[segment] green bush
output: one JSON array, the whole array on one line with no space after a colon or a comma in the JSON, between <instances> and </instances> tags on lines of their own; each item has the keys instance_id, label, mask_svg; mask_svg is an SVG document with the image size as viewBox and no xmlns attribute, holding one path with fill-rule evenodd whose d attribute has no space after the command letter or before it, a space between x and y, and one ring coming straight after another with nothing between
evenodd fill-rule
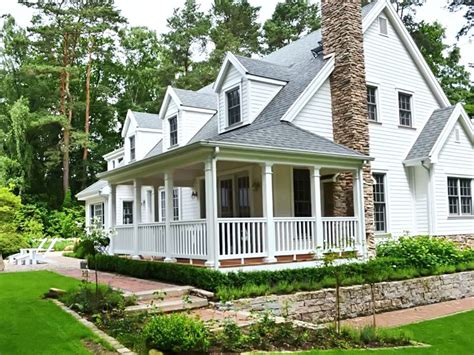
<instances>
[{"instance_id":1,"label":"green bush","mask_svg":"<svg viewBox=\"0 0 474 355\"><path fill-rule=\"evenodd\" d=\"M31 247L25 237L20 234L13 232L0 232L0 253L3 257L7 257L13 254L18 253L21 248L26 248Z\"/></svg>"},{"instance_id":2,"label":"green bush","mask_svg":"<svg viewBox=\"0 0 474 355\"><path fill-rule=\"evenodd\" d=\"M78 311L84 314L91 315L108 311L124 309L127 305L133 304L136 301L132 298L125 298L122 293L113 289L109 286L103 285L99 285L96 289L96 285L91 283L82 283L79 287L69 290L59 299L69 307Z\"/></svg>"},{"instance_id":3,"label":"green bush","mask_svg":"<svg viewBox=\"0 0 474 355\"><path fill-rule=\"evenodd\" d=\"M92 256L96 254L96 252L93 241L91 240L80 240L79 242L74 245L73 251L74 257L82 259L89 257L87 256Z\"/></svg>"},{"instance_id":4,"label":"green bush","mask_svg":"<svg viewBox=\"0 0 474 355\"><path fill-rule=\"evenodd\" d=\"M403 237L396 241L390 241L382 244L377 247L377 256L382 257L390 257L404 260L408 265L422 269L431 269L443 265L453 265L468 261L467 259L472 258L472 251L462 251L452 242L443 238L421 236L419 237Z\"/></svg>"},{"instance_id":5,"label":"green bush","mask_svg":"<svg viewBox=\"0 0 474 355\"><path fill-rule=\"evenodd\" d=\"M145 326L143 330L143 334L147 347L167 352L171 352L206 351L209 345L208 335L208 331L202 321L190 317L184 314L172 314L168 315L159 315L152 318Z\"/></svg>"}]
</instances>

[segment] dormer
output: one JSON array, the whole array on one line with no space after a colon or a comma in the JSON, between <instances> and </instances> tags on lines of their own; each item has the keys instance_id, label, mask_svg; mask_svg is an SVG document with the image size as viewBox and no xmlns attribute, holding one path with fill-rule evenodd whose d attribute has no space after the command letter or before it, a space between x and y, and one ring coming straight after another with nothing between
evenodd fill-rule
<instances>
[{"instance_id":1,"label":"dormer","mask_svg":"<svg viewBox=\"0 0 474 355\"><path fill-rule=\"evenodd\" d=\"M253 59L234 55L228 52L222 65L216 81L213 88L218 96L218 131L221 133L252 123L255 119L283 87L287 84L290 79L290 75L288 67L261 60Z\"/></svg>"},{"instance_id":2,"label":"dormer","mask_svg":"<svg viewBox=\"0 0 474 355\"><path fill-rule=\"evenodd\" d=\"M107 164L107 171L112 170L121 166L124 164L124 148L122 147L104 155L103 156L104 160L106 160Z\"/></svg>"},{"instance_id":3,"label":"dormer","mask_svg":"<svg viewBox=\"0 0 474 355\"><path fill-rule=\"evenodd\" d=\"M205 87L199 91L195 91L179 89L169 86L166 93L161 107L159 116L162 122L163 132L163 151L165 151L186 145L191 139L211 117L215 115L217 111L217 95L212 91Z\"/></svg>"},{"instance_id":4,"label":"dormer","mask_svg":"<svg viewBox=\"0 0 474 355\"><path fill-rule=\"evenodd\" d=\"M124 164L126 164L143 159L150 150L162 139L163 133L161 120L157 114L153 114L128 110L122 131L123 145L123 154Z\"/></svg>"}]
</instances>

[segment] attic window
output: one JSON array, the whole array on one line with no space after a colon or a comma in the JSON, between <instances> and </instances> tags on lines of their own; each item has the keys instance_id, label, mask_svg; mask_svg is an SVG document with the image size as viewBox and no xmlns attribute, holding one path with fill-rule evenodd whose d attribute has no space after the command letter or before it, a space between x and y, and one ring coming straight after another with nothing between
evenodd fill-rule
<instances>
[{"instance_id":1,"label":"attic window","mask_svg":"<svg viewBox=\"0 0 474 355\"><path fill-rule=\"evenodd\" d=\"M455 141L456 143L460 143L460 132L459 128L456 128L455 131Z\"/></svg>"},{"instance_id":2,"label":"attic window","mask_svg":"<svg viewBox=\"0 0 474 355\"><path fill-rule=\"evenodd\" d=\"M380 34L387 36L388 34L388 26L387 19L383 17L379 17L379 30Z\"/></svg>"},{"instance_id":3,"label":"attic window","mask_svg":"<svg viewBox=\"0 0 474 355\"><path fill-rule=\"evenodd\" d=\"M174 116L169 119L170 135L170 146L174 146L178 144L178 131L177 120L177 116Z\"/></svg>"},{"instance_id":4,"label":"attic window","mask_svg":"<svg viewBox=\"0 0 474 355\"><path fill-rule=\"evenodd\" d=\"M131 136L129 139L130 145L130 159L131 161L135 160L135 136Z\"/></svg>"},{"instance_id":5,"label":"attic window","mask_svg":"<svg viewBox=\"0 0 474 355\"><path fill-rule=\"evenodd\" d=\"M240 122L241 122L240 98L240 88L236 87L226 92L227 107L228 125L231 126Z\"/></svg>"}]
</instances>

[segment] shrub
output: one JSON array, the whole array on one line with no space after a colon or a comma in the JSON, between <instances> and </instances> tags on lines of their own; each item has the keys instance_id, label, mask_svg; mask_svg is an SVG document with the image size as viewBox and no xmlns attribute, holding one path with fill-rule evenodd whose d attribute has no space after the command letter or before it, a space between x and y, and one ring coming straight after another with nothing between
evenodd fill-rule
<instances>
[{"instance_id":1,"label":"shrub","mask_svg":"<svg viewBox=\"0 0 474 355\"><path fill-rule=\"evenodd\" d=\"M74 256L74 257L82 259L89 257L87 256L92 256L96 254L96 252L93 241L89 240L80 240L78 243L74 244L73 252Z\"/></svg>"},{"instance_id":2,"label":"shrub","mask_svg":"<svg viewBox=\"0 0 474 355\"><path fill-rule=\"evenodd\" d=\"M18 253L21 248L27 248L30 246L26 239L20 234L13 232L0 232L0 253L5 257L13 254Z\"/></svg>"},{"instance_id":3,"label":"shrub","mask_svg":"<svg viewBox=\"0 0 474 355\"><path fill-rule=\"evenodd\" d=\"M108 311L124 309L127 305L133 304L136 301L132 298L125 298L122 293L113 289L109 286L103 285L99 285L96 290L96 284L84 283L79 286L66 292L66 294L61 297L61 301L69 307L87 315L91 315Z\"/></svg>"},{"instance_id":4,"label":"shrub","mask_svg":"<svg viewBox=\"0 0 474 355\"><path fill-rule=\"evenodd\" d=\"M382 244L377 247L377 255L381 257L388 257L402 259L411 266L422 269L433 269L441 265L454 265L462 262L470 255L470 251L463 252L451 241L442 238L421 236L419 237L403 237L396 241L390 241Z\"/></svg>"},{"instance_id":5,"label":"shrub","mask_svg":"<svg viewBox=\"0 0 474 355\"><path fill-rule=\"evenodd\" d=\"M190 317L184 314L171 314L169 315L159 315L152 318L145 326L143 330L143 334L147 347L157 349L162 351L171 352L206 351L209 345L208 335L208 331L202 321Z\"/></svg>"}]
</instances>

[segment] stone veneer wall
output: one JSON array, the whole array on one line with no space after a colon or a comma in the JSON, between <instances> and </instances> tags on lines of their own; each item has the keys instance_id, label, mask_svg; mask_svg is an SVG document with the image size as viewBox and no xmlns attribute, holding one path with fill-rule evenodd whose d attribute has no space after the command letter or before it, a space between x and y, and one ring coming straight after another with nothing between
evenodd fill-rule
<instances>
[{"instance_id":1,"label":"stone veneer wall","mask_svg":"<svg viewBox=\"0 0 474 355\"><path fill-rule=\"evenodd\" d=\"M321 0L323 51L325 55L334 54L335 66L330 78L331 90L334 141L367 155L369 155L369 135L367 105L367 93L365 75L361 6L360 0L350 0L346 1L334 0ZM373 223L374 215L372 181L371 169L369 164L365 164L363 171L366 236L369 252L374 253L375 245L373 235ZM341 174L334 188L335 207L331 214L338 216L351 215L353 178L348 174Z\"/></svg>"},{"instance_id":2,"label":"stone veneer wall","mask_svg":"<svg viewBox=\"0 0 474 355\"><path fill-rule=\"evenodd\" d=\"M456 273L392 282L384 282L375 284L375 300L377 313L413 307L474 296L474 271ZM242 299L234 302L233 309L247 311L259 311L268 310L278 316L287 316L292 319L318 323L333 321L335 316L335 289L330 289L310 292L302 292L290 295L275 295L258 297L250 299ZM341 317L345 319L372 314L371 290L369 285L360 285L341 288Z\"/></svg>"}]
</instances>

